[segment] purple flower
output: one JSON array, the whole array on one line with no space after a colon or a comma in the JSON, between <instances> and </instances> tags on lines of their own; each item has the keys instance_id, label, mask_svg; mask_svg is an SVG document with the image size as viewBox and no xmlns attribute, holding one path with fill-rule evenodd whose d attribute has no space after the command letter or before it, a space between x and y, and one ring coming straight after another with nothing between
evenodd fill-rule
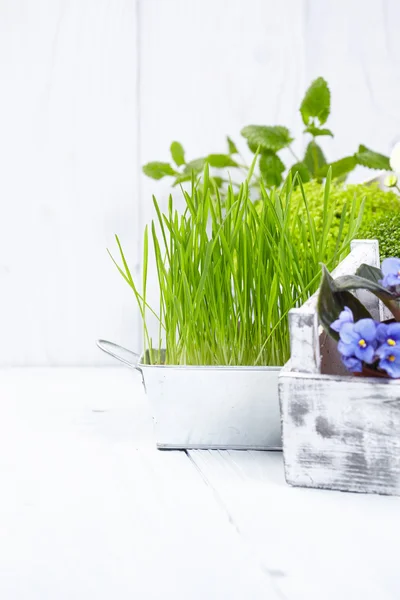
<instances>
[{"instance_id":1,"label":"purple flower","mask_svg":"<svg viewBox=\"0 0 400 600\"><path fill-rule=\"evenodd\" d=\"M387 347L392 348L398 346L400 349L400 323L395 323L388 324L382 323L378 325L376 334L376 338L379 344L383 344Z\"/></svg>"},{"instance_id":2,"label":"purple flower","mask_svg":"<svg viewBox=\"0 0 400 600\"><path fill-rule=\"evenodd\" d=\"M341 328L344 323L353 323L354 319L353 314L350 308L344 306L344 310L339 314L339 318L333 322L330 326L334 331L339 332Z\"/></svg>"},{"instance_id":3,"label":"purple flower","mask_svg":"<svg viewBox=\"0 0 400 600\"><path fill-rule=\"evenodd\" d=\"M372 363L374 359L375 351L377 347L376 333L377 325L373 319L368 318L359 320L355 323L344 323L341 327L339 334L340 338L338 345L338 349L342 356L346 358L354 357L366 363Z\"/></svg>"},{"instance_id":4,"label":"purple flower","mask_svg":"<svg viewBox=\"0 0 400 600\"><path fill-rule=\"evenodd\" d=\"M381 269L384 276L383 280L380 281L384 287L390 288L394 288L400 285L400 259L396 258L386 258L382 263Z\"/></svg>"},{"instance_id":5,"label":"purple flower","mask_svg":"<svg viewBox=\"0 0 400 600\"><path fill-rule=\"evenodd\" d=\"M353 356L348 357L344 356L341 356L341 359L346 368L350 371L354 373L355 372L361 372L362 370L362 361Z\"/></svg>"},{"instance_id":6,"label":"purple flower","mask_svg":"<svg viewBox=\"0 0 400 600\"><path fill-rule=\"evenodd\" d=\"M391 347L384 344L375 352L380 359L379 368L386 371L392 378L400 378L400 347Z\"/></svg>"}]
</instances>

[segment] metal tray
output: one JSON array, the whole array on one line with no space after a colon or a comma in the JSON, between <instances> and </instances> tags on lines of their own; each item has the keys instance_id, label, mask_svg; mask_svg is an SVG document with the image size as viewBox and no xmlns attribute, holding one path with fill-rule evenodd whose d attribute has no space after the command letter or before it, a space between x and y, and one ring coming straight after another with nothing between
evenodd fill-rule
<instances>
[{"instance_id":1,"label":"metal tray","mask_svg":"<svg viewBox=\"0 0 400 600\"><path fill-rule=\"evenodd\" d=\"M278 377L281 367L178 366L150 365L142 363L142 356L106 340L98 340L97 344L100 349L132 368L140 371L153 416L157 446L161 449L230 449L281 450L281 430L278 391Z\"/></svg>"}]
</instances>

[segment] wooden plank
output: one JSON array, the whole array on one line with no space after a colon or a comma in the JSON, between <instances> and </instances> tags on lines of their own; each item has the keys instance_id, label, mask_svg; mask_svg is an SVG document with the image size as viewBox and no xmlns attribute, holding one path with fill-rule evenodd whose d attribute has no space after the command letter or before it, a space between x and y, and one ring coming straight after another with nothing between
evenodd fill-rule
<instances>
[{"instance_id":1,"label":"wooden plank","mask_svg":"<svg viewBox=\"0 0 400 600\"><path fill-rule=\"evenodd\" d=\"M396 600L400 595L397 556L400 546L399 498L293 488L284 482L282 454L269 452L205 451L190 451L191 457L231 519L259 565L272 576L282 597L288 600L372 600Z\"/></svg>"},{"instance_id":2,"label":"wooden plank","mask_svg":"<svg viewBox=\"0 0 400 600\"><path fill-rule=\"evenodd\" d=\"M343 367L334 372L339 363L336 344L328 341L326 334L321 335L321 348L325 356L325 373L321 374L319 362L315 357L321 352L316 321L316 305L317 294L290 314L291 358L280 374L279 385L286 478L292 485L353 491L400 495L400 412L399 408L400 390L397 382L384 379L352 377L348 372L343 377ZM375 266L379 265L379 255L376 241L357 240L353 243L351 253L339 265L334 274L352 275L362 262ZM374 317L379 318L380 309L378 299L370 295L364 304L375 311ZM330 358L335 368L329 367Z\"/></svg>"},{"instance_id":3,"label":"wooden plank","mask_svg":"<svg viewBox=\"0 0 400 600\"><path fill-rule=\"evenodd\" d=\"M286 474L289 481L295 485L400 495L400 391L399 382L382 379L328 376L308 376L286 372L280 376L280 397L282 413L283 440Z\"/></svg>"},{"instance_id":4,"label":"wooden plank","mask_svg":"<svg viewBox=\"0 0 400 600\"><path fill-rule=\"evenodd\" d=\"M179 600L244 600L278 600L271 583L271 578L254 561L234 527L184 452L159 452L155 448L149 409L141 390L140 376L122 368L111 369L19 370L0 371L0 481L0 597L9 600L109 600L113 598L120 600L156 600L173 598Z\"/></svg>"}]
</instances>

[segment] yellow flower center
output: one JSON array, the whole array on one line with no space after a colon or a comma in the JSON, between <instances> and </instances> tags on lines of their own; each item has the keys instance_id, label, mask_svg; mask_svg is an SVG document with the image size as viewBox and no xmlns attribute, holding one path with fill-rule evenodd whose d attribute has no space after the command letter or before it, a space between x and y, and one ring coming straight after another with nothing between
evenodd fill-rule
<instances>
[{"instance_id":1,"label":"yellow flower center","mask_svg":"<svg viewBox=\"0 0 400 600\"><path fill-rule=\"evenodd\" d=\"M395 357L394 355L390 355L389 354L388 359L390 362L394 362L395 361Z\"/></svg>"},{"instance_id":2,"label":"yellow flower center","mask_svg":"<svg viewBox=\"0 0 400 600\"><path fill-rule=\"evenodd\" d=\"M387 344L390 346L394 346L396 345L396 341L390 338L388 339L387 340Z\"/></svg>"},{"instance_id":3,"label":"yellow flower center","mask_svg":"<svg viewBox=\"0 0 400 600\"><path fill-rule=\"evenodd\" d=\"M364 339L360 339L358 343L358 344L361 348L365 348L367 345L366 341Z\"/></svg>"}]
</instances>

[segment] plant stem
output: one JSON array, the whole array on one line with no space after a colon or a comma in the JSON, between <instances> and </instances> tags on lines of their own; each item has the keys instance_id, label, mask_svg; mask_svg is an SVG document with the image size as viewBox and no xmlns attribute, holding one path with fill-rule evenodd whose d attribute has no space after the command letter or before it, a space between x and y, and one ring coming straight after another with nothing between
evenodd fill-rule
<instances>
[{"instance_id":1,"label":"plant stem","mask_svg":"<svg viewBox=\"0 0 400 600\"><path fill-rule=\"evenodd\" d=\"M312 139L313 149L313 153L314 171L314 176L316 176L318 169L318 156L316 146L315 138L314 135Z\"/></svg>"}]
</instances>

